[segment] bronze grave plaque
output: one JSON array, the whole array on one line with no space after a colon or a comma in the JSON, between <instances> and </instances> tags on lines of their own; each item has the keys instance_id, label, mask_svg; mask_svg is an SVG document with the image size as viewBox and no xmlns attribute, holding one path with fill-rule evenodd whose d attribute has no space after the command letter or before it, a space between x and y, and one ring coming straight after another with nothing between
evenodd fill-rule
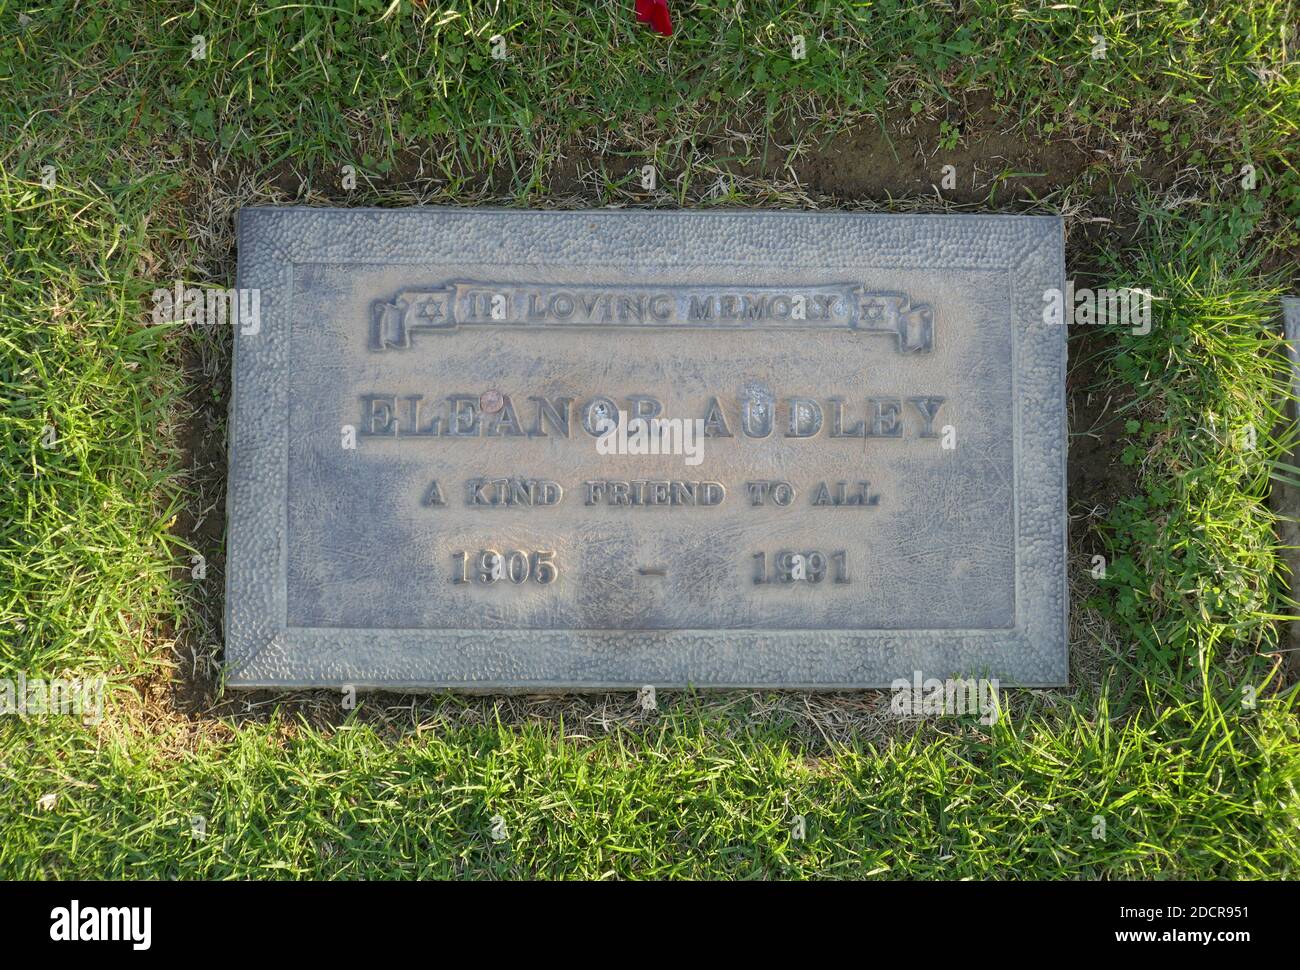
<instances>
[{"instance_id":1,"label":"bronze grave plaque","mask_svg":"<svg viewBox=\"0 0 1300 970\"><path fill-rule=\"evenodd\" d=\"M1062 225L1057 218L790 213L254 208L240 212L238 289L259 295L259 326L236 329L229 478L226 661L232 686L342 686L491 691L592 690L652 686L842 688L887 686L898 677L988 676L1005 684L1054 685L1066 681L1065 328L1044 322L1044 292L1063 287Z\"/></svg>"}]
</instances>

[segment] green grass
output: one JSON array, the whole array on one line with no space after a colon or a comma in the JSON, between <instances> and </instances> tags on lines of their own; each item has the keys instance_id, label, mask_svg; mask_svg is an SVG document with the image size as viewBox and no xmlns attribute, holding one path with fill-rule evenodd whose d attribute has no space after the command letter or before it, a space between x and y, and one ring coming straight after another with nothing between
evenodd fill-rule
<instances>
[{"instance_id":1,"label":"green grass","mask_svg":"<svg viewBox=\"0 0 1300 970\"><path fill-rule=\"evenodd\" d=\"M1006 2L750 4L673 4L680 34L669 43L635 26L628 4L522 2L417 8L372 4L203 6L74 2L0 9L0 256L0 676L107 675L110 701L99 725L58 718L0 718L0 876L945 877L1287 877L1300 871L1300 726L1275 655L1287 599L1267 493L1291 432L1277 417L1288 373L1279 354L1276 295L1298 289L1300 86L1300 13L1293 2L1087 4L1059 9ZM1050 192L1004 201L1009 210L1067 212L1072 275L1149 289L1159 298L1150 335L1082 334L1071 343L1075 370L1119 421L1111 489L1073 497L1074 665L1070 690L1009 692L1005 716L991 728L966 719L897 724L880 696L668 695L646 716L629 696L559 701L367 698L349 715L329 693L216 698L214 664L220 633L220 469L228 335L148 325L146 294L174 279L229 285L233 268L232 209L253 202L705 205L717 174L733 174L728 204L861 205L861 198L823 198L775 173L817 155L837 131L883 130L903 146L915 126L933 125L932 151L979 143L997 116L1026 144L1085 146L1089 160ZM640 193L635 173L648 157L661 168L659 192ZM900 209L938 205L902 184L888 189ZM511 58L492 62L486 39L505 34ZM807 36L808 61L787 58L793 33ZM190 578L191 553L211 562L205 581ZM342 165L359 167L357 190L339 187ZM206 35L208 59L190 60L191 36ZM1092 555L1107 556L1106 578L1087 579ZM1259 172L1255 191L1239 186L1245 163ZM1093 33L1106 37L1108 56L1092 60Z\"/></svg>"},{"instance_id":2,"label":"green grass","mask_svg":"<svg viewBox=\"0 0 1300 970\"><path fill-rule=\"evenodd\" d=\"M114 874L145 878L245 875L326 876L660 877L863 876L978 878L1000 873L1027 876L1278 876L1294 856L1295 723L1275 706L1244 722L1233 714L1180 710L1161 716L1109 723L1105 707L1086 714L1073 706L1048 729L1031 710L984 738L969 728L930 742L901 740L880 748L850 742L814 758L792 741L781 717L746 725L747 704L720 714L706 704L685 700L641 730L587 740L565 737L555 726L486 726L394 740L363 726L282 736L279 724L243 726L230 741L196 746L174 736L118 738L101 743L67 733L33 731L7 823L0 864L14 875ZM63 792L55 809L38 814L29 805L48 789ZM502 817L508 841L493 841L491 818ZM794 816L805 816L806 840L792 840ZM1095 815L1108 819L1106 838L1094 839ZM192 835L196 816L207 819L206 838Z\"/></svg>"}]
</instances>

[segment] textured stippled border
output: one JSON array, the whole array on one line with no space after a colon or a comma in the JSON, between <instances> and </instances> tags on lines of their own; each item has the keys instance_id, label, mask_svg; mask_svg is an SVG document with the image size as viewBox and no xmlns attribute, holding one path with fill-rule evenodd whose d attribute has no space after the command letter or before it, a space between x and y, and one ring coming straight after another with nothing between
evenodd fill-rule
<instances>
[{"instance_id":1,"label":"textured stippled border","mask_svg":"<svg viewBox=\"0 0 1300 970\"><path fill-rule=\"evenodd\" d=\"M261 329L255 336L236 332L230 409L225 646L228 685L239 687L355 686L359 688L450 689L479 692L604 690L659 686L837 689L886 687L898 677L967 675L995 677L1004 685L1055 686L1067 681L1065 328L1042 323L1043 290L1064 287L1063 227L1060 218L992 215L914 216L845 213L580 211L570 212L448 208L368 209L258 208L239 212L238 287L261 290ZM365 630L287 628L285 571L287 530L287 373L294 265L309 263L544 264L580 270L594 261L656 268L708 265L717 258L775 270L864 266L906 269L989 269L1006 271L1013 328L1016 561L1016 626L1005 631L743 631Z\"/></svg>"}]
</instances>

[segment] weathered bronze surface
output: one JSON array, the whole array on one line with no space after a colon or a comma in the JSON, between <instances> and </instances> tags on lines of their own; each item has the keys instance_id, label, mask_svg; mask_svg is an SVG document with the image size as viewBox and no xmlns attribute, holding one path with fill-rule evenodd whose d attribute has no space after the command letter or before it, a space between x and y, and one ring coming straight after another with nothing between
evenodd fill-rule
<instances>
[{"instance_id":1,"label":"weathered bronze surface","mask_svg":"<svg viewBox=\"0 0 1300 970\"><path fill-rule=\"evenodd\" d=\"M1066 681L1064 329L1043 322L1044 291L1064 285L1061 221L1038 217L821 214L254 209L240 213L239 286L260 291L260 328L236 337L229 504L227 658L230 684L529 690L693 685L839 688L889 685L895 678L971 675L1036 686Z\"/></svg>"}]
</instances>

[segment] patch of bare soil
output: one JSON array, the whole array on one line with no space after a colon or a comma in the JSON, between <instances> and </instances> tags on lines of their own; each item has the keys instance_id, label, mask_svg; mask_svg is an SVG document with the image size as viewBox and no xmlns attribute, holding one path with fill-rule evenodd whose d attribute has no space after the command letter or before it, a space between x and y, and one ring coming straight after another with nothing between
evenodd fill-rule
<instances>
[{"instance_id":1,"label":"patch of bare soil","mask_svg":"<svg viewBox=\"0 0 1300 970\"><path fill-rule=\"evenodd\" d=\"M979 121L969 127L972 133L946 148L939 121L926 120L910 124L900 117L894 124L874 128L865 126L837 135L816 155L794 169L812 192L839 198L896 198L900 196L940 196L955 204L1003 204L1017 200L1042 197L1075 180L1088 164L1088 156L1071 142L1031 143L1019 135L1007 134ZM951 187L944 187L945 174L951 177Z\"/></svg>"}]
</instances>

